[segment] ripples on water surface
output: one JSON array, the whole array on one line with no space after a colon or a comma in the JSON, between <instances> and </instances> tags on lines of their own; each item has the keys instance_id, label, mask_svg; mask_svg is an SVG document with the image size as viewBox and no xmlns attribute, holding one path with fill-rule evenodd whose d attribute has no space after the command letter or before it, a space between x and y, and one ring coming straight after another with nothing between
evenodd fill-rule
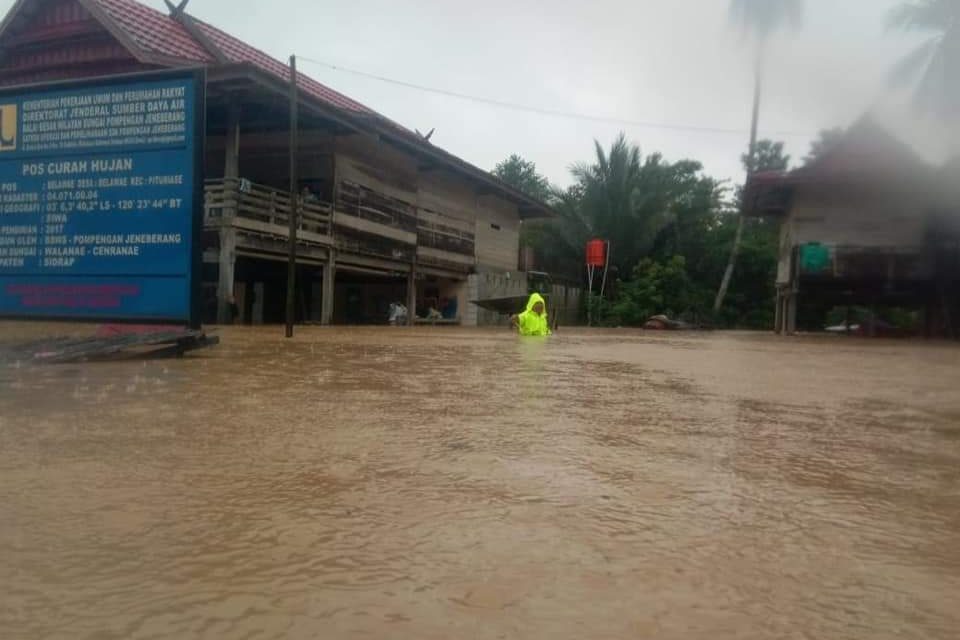
<instances>
[{"instance_id":1,"label":"ripples on water surface","mask_svg":"<svg viewBox=\"0 0 960 640\"><path fill-rule=\"evenodd\" d=\"M564 332L548 342L523 342L501 332L303 329L287 344L276 329L227 329L222 347L179 361L138 361L0 370L0 635L5 638L711 638L957 638L960 631L960 351L956 346L721 335L691 336Z\"/></svg>"}]
</instances>

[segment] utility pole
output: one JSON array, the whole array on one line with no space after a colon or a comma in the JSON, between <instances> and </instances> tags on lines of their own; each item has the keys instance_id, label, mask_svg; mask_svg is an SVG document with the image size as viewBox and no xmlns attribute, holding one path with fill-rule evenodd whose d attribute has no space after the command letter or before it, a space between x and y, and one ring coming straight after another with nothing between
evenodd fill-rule
<instances>
[{"instance_id":1,"label":"utility pole","mask_svg":"<svg viewBox=\"0 0 960 640\"><path fill-rule=\"evenodd\" d=\"M298 189L298 91L296 61L296 55L291 55L290 60L290 85L289 150L290 154L289 219L288 264L286 306L286 338L292 338L294 334L296 282L297 232L299 222L300 204Z\"/></svg>"},{"instance_id":2,"label":"utility pole","mask_svg":"<svg viewBox=\"0 0 960 640\"><path fill-rule=\"evenodd\" d=\"M749 149L748 153L749 161L744 189L748 188L756 168L757 160L757 140L761 98L763 87L763 57L764 49L763 40L758 45L755 66L755 83ZM734 242L720 288L716 297L714 307L714 312L719 313L723 306L734 272L741 247L745 224L745 202L741 202L739 206L737 226Z\"/></svg>"}]
</instances>

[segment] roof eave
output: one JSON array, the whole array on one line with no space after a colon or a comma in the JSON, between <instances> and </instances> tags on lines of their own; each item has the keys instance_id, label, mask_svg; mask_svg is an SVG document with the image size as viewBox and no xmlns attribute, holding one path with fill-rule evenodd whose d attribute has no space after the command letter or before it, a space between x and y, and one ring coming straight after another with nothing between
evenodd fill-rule
<instances>
[{"instance_id":1,"label":"roof eave","mask_svg":"<svg viewBox=\"0 0 960 640\"><path fill-rule=\"evenodd\" d=\"M372 133L389 140L414 155L426 156L432 161L458 172L494 190L498 196L503 197L517 205L521 220L557 217L556 213L549 206L506 185L494 176L426 142L419 142L399 134L383 122L382 116L353 112L334 106L301 91L299 95L301 103L307 105L318 115L333 121L350 130ZM248 77L276 93L287 95L288 81L251 63L244 62L209 67L207 80L211 82L240 75Z\"/></svg>"},{"instance_id":2,"label":"roof eave","mask_svg":"<svg viewBox=\"0 0 960 640\"><path fill-rule=\"evenodd\" d=\"M162 64L155 61L156 57L144 48L137 44L121 26L95 0L75 0L93 17L135 58L143 64Z\"/></svg>"},{"instance_id":3,"label":"roof eave","mask_svg":"<svg viewBox=\"0 0 960 640\"><path fill-rule=\"evenodd\" d=\"M791 189L795 184L791 179L792 173L785 171L770 171L757 174L750 179L743 192L742 215L749 218L780 218L788 214L790 207L789 198L778 201L772 199L775 193ZM772 200L774 204L764 204Z\"/></svg>"},{"instance_id":4,"label":"roof eave","mask_svg":"<svg viewBox=\"0 0 960 640\"><path fill-rule=\"evenodd\" d=\"M0 25L0 40L2 38L13 24L22 11L23 7L29 0L17 0L13 6L9 9Z\"/></svg>"},{"instance_id":5,"label":"roof eave","mask_svg":"<svg viewBox=\"0 0 960 640\"><path fill-rule=\"evenodd\" d=\"M248 79L258 84L264 88L286 97L289 93L289 81L284 79L249 62L240 62L221 65L208 65L207 76L208 83L223 80L235 79L239 77ZM360 131L361 127L351 118L346 117L344 110L333 107L300 90L298 95L300 103L310 108L315 114L332 121L351 131Z\"/></svg>"},{"instance_id":6,"label":"roof eave","mask_svg":"<svg viewBox=\"0 0 960 640\"><path fill-rule=\"evenodd\" d=\"M506 184L488 172L473 165L448 152L438 148L426 141L414 140L410 137L399 135L389 127L385 126L379 119L371 119L367 117L366 124L372 124L377 134L405 147L410 151L428 156L431 160L439 162L495 191L499 196L504 197L518 206L520 218L524 220L530 219L558 217L556 212L544 203L521 192Z\"/></svg>"}]
</instances>

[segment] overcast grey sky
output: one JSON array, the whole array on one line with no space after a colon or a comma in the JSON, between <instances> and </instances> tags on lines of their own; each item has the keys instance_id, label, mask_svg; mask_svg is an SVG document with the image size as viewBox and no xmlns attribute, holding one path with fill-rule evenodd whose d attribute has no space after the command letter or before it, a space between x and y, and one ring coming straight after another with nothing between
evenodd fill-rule
<instances>
[{"instance_id":1,"label":"overcast grey sky","mask_svg":"<svg viewBox=\"0 0 960 640\"><path fill-rule=\"evenodd\" d=\"M739 157L746 145L752 89L751 51L728 23L729 0L551 0L490 0L480 3L451 0L252 1L192 0L189 11L282 59L292 53L404 81L550 109L649 122L740 129L740 134L691 132L580 121L514 111L423 93L303 62L304 72L411 128L438 130L432 142L486 169L513 152L532 160L555 183L568 184L568 167L575 161L591 159L593 138L608 144L621 128L647 153L661 150L669 159L690 158L702 161L708 173L720 178L740 178ZM886 31L883 18L897 0L807 0L803 28L776 41L769 67L760 135L785 140L795 161L806 155L811 137L821 128L849 124L886 93L888 70L894 61L918 41L916 37ZM146 0L151 5L163 10L163 0Z\"/></svg>"}]
</instances>

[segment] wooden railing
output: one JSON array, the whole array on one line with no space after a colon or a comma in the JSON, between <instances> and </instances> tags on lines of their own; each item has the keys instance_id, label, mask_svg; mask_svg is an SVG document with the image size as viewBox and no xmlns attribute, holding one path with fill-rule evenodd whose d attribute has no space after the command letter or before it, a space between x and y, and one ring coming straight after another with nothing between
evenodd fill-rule
<instances>
[{"instance_id":1,"label":"wooden railing","mask_svg":"<svg viewBox=\"0 0 960 640\"><path fill-rule=\"evenodd\" d=\"M335 245L339 251L392 260L404 263L411 263L415 254L415 245L401 242L367 233L354 233L348 230L338 230L335 235Z\"/></svg>"},{"instance_id":2,"label":"wooden railing","mask_svg":"<svg viewBox=\"0 0 960 640\"><path fill-rule=\"evenodd\" d=\"M469 222L427 209L420 209L418 213L418 245L447 252L470 256L475 255L475 226Z\"/></svg>"},{"instance_id":3,"label":"wooden railing","mask_svg":"<svg viewBox=\"0 0 960 640\"><path fill-rule=\"evenodd\" d=\"M427 209L419 209L418 214L418 230L417 234L418 258L421 262L458 271L469 271L475 264L475 251L476 243L475 226L470 222Z\"/></svg>"},{"instance_id":4,"label":"wooden railing","mask_svg":"<svg viewBox=\"0 0 960 640\"><path fill-rule=\"evenodd\" d=\"M342 251L408 263L416 259L425 264L460 272L468 272L475 266L476 239L474 223L431 210L416 207L393 197L378 193L365 186L343 181L341 185L336 212L330 204L319 202L301 202L297 240L302 243L336 247ZM287 239L291 204L289 193L245 180L227 178L207 181L205 187L205 224L209 229L227 225L255 235Z\"/></svg>"},{"instance_id":5,"label":"wooden railing","mask_svg":"<svg viewBox=\"0 0 960 640\"><path fill-rule=\"evenodd\" d=\"M205 187L205 224L212 225L228 221L236 226L271 235L287 236L290 222L291 200L289 193L244 180L227 178L207 181ZM306 241L320 237L330 238L332 213L329 203L301 201L298 228Z\"/></svg>"},{"instance_id":6,"label":"wooden railing","mask_svg":"<svg viewBox=\"0 0 960 640\"><path fill-rule=\"evenodd\" d=\"M416 234L417 226L416 207L399 199L375 191L366 186L347 180L342 180L339 184L336 207L337 212L381 225Z\"/></svg>"}]
</instances>

